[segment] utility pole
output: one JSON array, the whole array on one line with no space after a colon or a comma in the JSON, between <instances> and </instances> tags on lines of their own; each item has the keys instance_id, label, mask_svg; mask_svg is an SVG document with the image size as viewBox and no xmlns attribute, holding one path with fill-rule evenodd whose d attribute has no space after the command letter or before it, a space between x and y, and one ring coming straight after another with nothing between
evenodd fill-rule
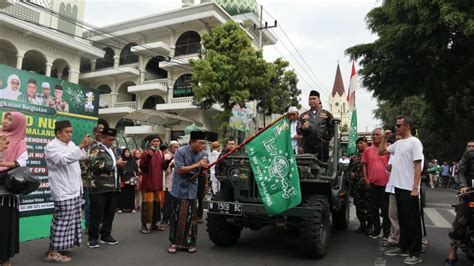
<instances>
[{"instance_id":1,"label":"utility pole","mask_svg":"<svg viewBox=\"0 0 474 266\"><path fill-rule=\"evenodd\" d=\"M254 24L254 29L259 31L259 49L263 54L263 31L266 30L277 27L277 20L274 21L274 25L272 26L268 26L268 22L265 22L265 26L263 23L263 5L260 5L259 24L259 26L255 25ZM266 111L264 107L263 114L263 127L265 127L266 121ZM257 117L256 121L257 127L257 132L259 127L258 120L258 108L257 111Z\"/></svg>"}]
</instances>

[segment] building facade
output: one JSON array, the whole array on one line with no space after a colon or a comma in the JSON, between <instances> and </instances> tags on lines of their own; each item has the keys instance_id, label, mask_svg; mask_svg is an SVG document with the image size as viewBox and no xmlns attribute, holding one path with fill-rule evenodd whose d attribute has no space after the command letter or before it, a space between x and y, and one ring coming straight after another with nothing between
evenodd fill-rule
<instances>
[{"instance_id":1,"label":"building facade","mask_svg":"<svg viewBox=\"0 0 474 266\"><path fill-rule=\"evenodd\" d=\"M349 130L350 122L350 112L346 94L339 65L339 63L337 66L335 78L333 86L332 92L328 100L329 107L329 111L333 114L334 117L341 120L341 128L343 132L345 129Z\"/></svg>"}]
</instances>

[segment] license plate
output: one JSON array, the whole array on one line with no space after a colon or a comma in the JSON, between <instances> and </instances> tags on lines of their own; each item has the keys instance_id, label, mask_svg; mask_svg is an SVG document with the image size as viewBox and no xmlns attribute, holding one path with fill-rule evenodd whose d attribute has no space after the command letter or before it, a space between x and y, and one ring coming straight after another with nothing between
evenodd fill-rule
<instances>
[{"instance_id":1,"label":"license plate","mask_svg":"<svg viewBox=\"0 0 474 266\"><path fill-rule=\"evenodd\" d=\"M209 213L221 214L238 216L242 216L242 205L238 203L222 202L215 202L211 201L210 203L209 201Z\"/></svg>"}]
</instances>

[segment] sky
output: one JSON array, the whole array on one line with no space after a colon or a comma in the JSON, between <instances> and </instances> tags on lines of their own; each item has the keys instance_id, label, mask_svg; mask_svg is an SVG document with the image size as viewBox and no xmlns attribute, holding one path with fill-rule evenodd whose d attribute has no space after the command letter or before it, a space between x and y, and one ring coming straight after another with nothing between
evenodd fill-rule
<instances>
[{"instance_id":1,"label":"sky","mask_svg":"<svg viewBox=\"0 0 474 266\"><path fill-rule=\"evenodd\" d=\"M310 90L314 89L320 91L323 106L328 106L327 102L333 86L336 68L339 61L345 89L347 93L350 78L351 64L350 58L344 55L344 51L353 45L372 42L377 38L367 28L365 21L366 14L373 8L380 5L381 0L258 0L265 10L263 18L270 25L274 25L272 17L278 20L279 27L271 30L277 37L279 41L276 45L264 47L264 56L269 61L281 57L290 62L290 67L295 69L300 81L298 86L302 90L301 103L304 109L308 108L307 100ZM85 22L98 26L104 26L181 7L182 0L86 0L85 15ZM371 130L381 123L372 116L377 104L371 93L361 86L356 93L356 105L358 116L358 131L364 131ZM196 4L201 0L195 0ZM285 32L291 42L285 36ZM356 63L356 69L360 68ZM103 10L107 10L106 15Z\"/></svg>"}]
</instances>

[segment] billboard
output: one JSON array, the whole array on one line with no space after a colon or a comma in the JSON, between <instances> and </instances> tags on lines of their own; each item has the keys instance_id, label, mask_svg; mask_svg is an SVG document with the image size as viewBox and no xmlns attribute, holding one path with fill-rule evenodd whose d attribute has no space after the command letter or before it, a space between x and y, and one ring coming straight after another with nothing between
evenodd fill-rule
<instances>
[{"instance_id":1,"label":"billboard","mask_svg":"<svg viewBox=\"0 0 474 266\"><path fill-rule=\"evenodd\" d=\"M62 80L56 79L6 66L0 64L0 120L2 120L5 112L14 111L23 113L27 119L27 128L28 164L33 174L41 178L41 185L39 189L26 196L21 196L20 212L22 216L26 216L47 213L51 212L54 206L52 200L48 180L48 172L44 155L44 147L55 136L54 132L55 120L70 120L74 128L73 141L78 145L86 134L91 134L93 128L97 123L99 100L99 93L96 89L88 88Z\"/></svg>"}]
</instances>

